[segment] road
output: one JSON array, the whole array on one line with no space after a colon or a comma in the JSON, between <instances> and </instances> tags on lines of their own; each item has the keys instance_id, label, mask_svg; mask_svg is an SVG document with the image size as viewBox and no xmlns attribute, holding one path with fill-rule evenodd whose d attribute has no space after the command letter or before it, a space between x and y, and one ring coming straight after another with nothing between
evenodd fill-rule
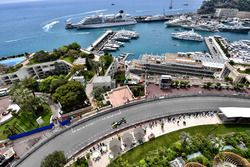
<instances>
[{"instance_id":1,"label":"road","mask_svg":"<svg viewBox=\"0 0 250 167\"><path fill-rule=\"evenodd\" d=\"M24 167L39 167L42 159L47 155L52 152L56 150L61 150L65 152L66 156L71 156L75 152L88 143L108 132L112 130L111 127L111 123L124 117L125 117L128 123L133 123L144 119L151 118L155 116L169 113L172 114L177 114L183 112L189 113L197 110L216 109L219 107L250 107L249 99L243 99L228 97L183 97L181 98L177 98L162 100L146 103L141 104L134 106L126 108L104 115L81 124L73 128L58 136L41 147L28 157L20 164L17 166Z\"/></svg>"}]
</instances>

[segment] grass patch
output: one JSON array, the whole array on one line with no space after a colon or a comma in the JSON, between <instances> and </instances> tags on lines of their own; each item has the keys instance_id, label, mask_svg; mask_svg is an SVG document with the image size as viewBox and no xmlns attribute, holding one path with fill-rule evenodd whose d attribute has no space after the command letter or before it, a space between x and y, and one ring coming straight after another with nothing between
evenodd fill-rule
<instances>
[{"instance_id":1,"label":"grass patch","mask_svg":"<svg viewBox=\"0 0 250 167\"><path fill-rule=\"evenodd\" d=\"M212 134L220 136L221 135L233 132L240 132L250 130L250 125L249 125L248 125L228 124L230 125L210 125L198 126L184 129L166 134L155 139L145 143L137 147L122 155L121 156L124 160L128 160L129 164L133 164L140 161L142 159L146 157L148 153L152 151L157 149L162 146L168 147L175 142L179 140L180 133L184 131L188 133L192 136L198 133L207 136Z\"/></svg>"},{"instance_id":2,"label":"grass patch","mask_svg":"<svg viewBox=\"0 0 250 167\"><path fill-rule=\"evenodd\" d=\"M43 113L42 118L44 122L43 124L39 126L36 121L36 120L31 118L31 119L28 120L28 119L21 121L17 118L13 118L7 122L1 125L0 126L0 140L3 140L8 138L7 134L4 133L5 130L7 126L11 126L10 127L16 124L16 128L20 131L17 131L17 133L23 133L24 131L28 131L36 128L44 126L49 125L50 121L50 116L51 118L52 113L49 106L45 105L47 111ZM32 125L33 122L34 125ZM32 120L32 123L31 122Z\"/></svg>"},{"instance_id":3,"label":"grass patch","mask_svg":"<svg viewBox=\"0 0 250 167\"><path fill-rule=\"evenodd\" d=\"M70 56L64 57L61 59L71 64L73 63L75 59L73 58L75 57Z\"/></svg>"}]
</instances>

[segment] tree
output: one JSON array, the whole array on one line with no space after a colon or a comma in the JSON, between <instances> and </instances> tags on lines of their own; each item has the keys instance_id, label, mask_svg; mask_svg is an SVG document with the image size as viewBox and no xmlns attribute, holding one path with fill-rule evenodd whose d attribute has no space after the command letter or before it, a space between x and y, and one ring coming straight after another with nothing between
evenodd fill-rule
<instances>
[{"instance_id":1,"label":"tree","mask_svg":"<svg viewBox=\"0 0 250 167\"><path fill-rule=\"evenodd\" d=\"M214 84L210 82L206 82L208 83L205 83L204 87L205 85L205 88L209 88Z\"/></svg>"},{"instance_id":2,"label":"tree","mask_svg":"<svg viewBox=\"0 0 250 167\"><path fill-rule=\"evenodd\" d=\"M188 133L184 131L182 133L181 131L180 137L181 143L182 141L182 146L184 146L188 143L186 142L191 138L189 133Z\"/></svg>"},{"instance_id":3,"label":"tree","mask_svg":"<svg viewBox=\"0 0 250 167\"><path fill-rule=\"evenodd\" d=\"M126 79L125 72L122 71L118 71L117 73L116 71L115 78L118 83L122 83L123 84Z\"/></svg>"},{"instance_id":4,"label":"tree","mask_svg":"<svg viewBox=\"0 0 250 167\"><path fill-rule=\"evenodd\" d=\"M62 106L62 110L66 112L80 108L84 106L84 103L87 99L87 97L85 93L83 85L80 84L82 83L75 81L69 81L69 82L57 88L55 92L52 96L52 99L57 102L61 102L60 103Z\"/></svg>"},{"instance_id":5,"label":"tree","mask_svg":"<svg viewBox=\"0 0 250 167\"><path fill-rule=\"evenodd\" d=\"M230 59L229 64L233 66L235 65L235 62L232 60L231 61Z\"/></svg>"},{"instance_id":6,"label":"tree","mask_svg":"<svg viewBox=\"0 0 250 167\"><path fill-rule=\"evenodd\" d=\"M89 167L87 159L84 157L82 158L78 158L76 162L73 163L72 167Z\"/></svg>"},{"instance_id":7,"label":"tree","mask_svg":"<svg viewBox=\"0 0 250 167\"><path fill-rule=\"evenodd\" d=\"M101 87L97 88L95 88L92 93L95 99L99 101L102 100L103 100L102 94L105 92L105 89Z\"/></svg>"},{"instance_id":8,"label":"tree","mask_svg":"<svg viewBox=\"0 0 250 167\"><path fill-rule=\"evenodd\" d=\"M112 55L111 55L107 53L105 54L102 56L101 56L99 60L100 60L100 63L101 61L106 69L110 66L113 61L113 59Z\"/></svg>"},{"instance_id":9,"label":"tree","mask_svg":"<svg viewBox=\"0 0 250 167\"><path fill-rule=\"evenodd\" d=\"M67 161L63 151L54 151L54 152L45 157L42 161L40 167L64 167L64 165L65 165Z\"/></svg>"},{"instance_id":10,"label":"tree","mask_svg":"<svg viewBox=\"0 0 250 167\"><path fill-rule=\"evenodd\" d=\"M10 94L13 101L19 105L21 109L31 112L36 119L41 113L43 108L43 104L45 104L45 102L41 97L35 96L35 94L33 92L26 88L21 83L17 83L11 86L9 94Z\"/></svg>"},{"instance_id":11,"label":"tree","mask_svg":"<svg viewBox=\"0 0 250 167\"><path fill-rule=\"evenodd\" d=\"M221 83L217 82L216 84L216 88L220 88L219 89L221 88Z\"/></svg>"},{"instance_id":12,"label":"tree","mask_svg":"<svg viewBox=\"0 0 250 167\"><path fill-rule=\"evenodd\" d=\"M31 78L25 78L25 79L21 81L22 85L24 85L24 87L28 89L33 91L37 91L38 89L38 83L34 78L30 77Z\"/></svg>"},{"instance_id":13,"label":"tree","mask_svg":"<svg viewBox=\"0 0 250 167\"><path fill-rule=\"evenodd\" d=\"M81 48L81 47L78 43L74 42L68 45L68 49L76 50L80 50Z\"/></svg>"},{"instance_id":14,"label":"tree","mask_svg":"<svg viewBox=\"0 0 250 167\"><path fill-rule=\"evenodd\" d=\"M39 86L39 90L42 92L50 93L54 93L57 88L62 85L66 83L67 82L66 78L62 75L58 76L50 76L41 81Z\"/></svg>"}]
</instances>

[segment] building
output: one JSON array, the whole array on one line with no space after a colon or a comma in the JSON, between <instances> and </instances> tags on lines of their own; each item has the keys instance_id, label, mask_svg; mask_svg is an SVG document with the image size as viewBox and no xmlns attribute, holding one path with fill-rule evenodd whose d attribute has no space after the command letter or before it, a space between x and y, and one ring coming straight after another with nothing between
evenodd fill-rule
<instances>
[{"instance_id":1,"label":"building","mask_svg":"<svg viewBox=\"0 0 250 167\"><path fill-rule=\"evenodd\" d=\"M237 14L237 17L241 19L249 19L250 17L250 12L243 11L239 11Z\"/></svg>"},{"instance_id":2,"label":"building","mask_svg":"<svg viewBox=\"0 0 250 167\"><path fill-rule=\"evenodd\" d=\"M171 87L172 81L172 77L169 75L161 75L160 79L159 84L160 89L167 89Z\"/></svg>"},{"instance_id":3,"label":"building","mask_svg":"<svg viewBox=\"0 0 250 167\"><path fill-rule=\"evenodd\" d=\"M141 59L137 60L133 60L128 66L127 70L129 72L140 76L149 74L156 75L165 75L178 76L180 75L208 77L214 77L215 72L220 72L223 67L225 60L221 58L216 58L211 55L207 53L195 52L188 52L186 53L170 54L166 54L162 56L156 55L148 55L146 54L141 56Z\"/></svg>"},{"instance_id":4,"label":"building","mask_svg":"<svg viewBox=\"0 0 250 167\"><path fill-rule=\"evenodd\" d=\"M11 147L12 148L5 149L0 151L0 167L5 167L9 166L11 162L15 159L15 154L16 154L13 148Z\"/></svg>"},{"instance_id":5,"label":"building","mask_svg":"<svg viewBox=\"0 0 250 167\"><path fill-rule=\"evenodd\" d=\"M234 18L236 17L242 19L246 19L250 18L250 12L244 11L239 11L238 9L228 8L217 8L214 15L216 17L221 18L225 17L223 18Z\"/></svg>"},{"instance_id":6,"label":"building","mask_svg":"<svg viewBox=\"0 0 250 167\"><path fill-rule=\"evenodd\" d=\"M109 101L112 106L115 107L122 105L124 105L126 103L135 99L133 94L128 86L124 86L120 87L113 89L105 94L105 96L104 96L106 101Z\"/></svg>"},{"instance_id":7,"label":"building","mask_svg":"<svg viewBox=\"0 0 250 167\"><path fill-rule=\"evenodd\" d=\"M184 167L185 165L185 161L181 158L183 157L179 157L171 161L170 162L170 166L173 167Z\"/></svg>"},{"instance_id":8,"label":"building","mask_svg":"<svg viewBox=\"0 0 250 167\"><path fill-rule=\"evenodd\" d=\"M220 110L219 114L218 114L221 120L225 123L250 123L250 108L231 107L220 107L219 110Z\"/></svg>"},{"instance_id":9,"label":"building","mask_svg":"<svg viewBox=\"0 0 250 167\"><path fill-rule=\"evenodd\" d=\"M80 82L81 84L85 84L85 81L84 76L74 76L73 75L72 80Z\"/></svg>"},{"instance_id":10,"label":"building","mask_svg":"<svg viewBox=\"0 0 250 167\"><path fill-rule=\"evenodd\" d=\"M24 79L29 77L33 77L36 79L41 79L49 75L59 73L68 73L72 65L63 60L57 60L55 61L54 61L42 63L30 65L27 65L22 67L18 70L17 71L12 73L2 74L0 76L0 85L9 85L15 82L18 82Z\"/></svg>"},{"instance_id":11,"label":"building","mask_svg":"<svg viewBox=\"0 0 250 167\"><path fill-rule=\"evenodd\" d=\"M227 18L232 18L236 17L239 11L238 9L228 8L217 8L215 12L214 16L220 18L224 17Z\"/></svg>"},{"instance_id":12,"label":"building","mask_svg":"<svg viewBox=\"0 0 250 167\"><path fill-rule=\"evenodd\" d=\"M105 76L111 76L113 78L116 73L118 70L119 63L117 59L115 57L112 63L107 70L105 74Z\"/></svg>"},{"instance_id":13,"label":"building","mask_svg":"<svg viewBox=\"0 0 250 167\"><path fill-rule=\"evenodd\" d=\"M237 64L226 62L228 63L225 63L224 67L221 72L220 74L220 78L224 79L224 78L228 77L232 79L233 83L242 83L249 82L250 84L250 74L249 76L248 71L250 71L250 63L249 65L245 64Z\"/></svg>"},{"instance_id":14,"label":"building","mask_svg":"<svg viewBox=\"0 0 250 167\"><path fill-rule=\"evenodd\" d=\"M102 87L100 88L105 88L110 89L114 87L115 85L114 80L113 82L110 76L97 76L95 77L94 78L92 82L93 86L93 88L98 88Z\"/></svg>"},{"instance_id":15,"label":"building","mask_svg":"<svg viewBox=\"0 0 250 167\"><path fill-rule=\"evenodd\" d=\"M86 63L86 58L83 58L79 57L72 63L75 65L85 65Z\"/></svg>"}]
</instances>

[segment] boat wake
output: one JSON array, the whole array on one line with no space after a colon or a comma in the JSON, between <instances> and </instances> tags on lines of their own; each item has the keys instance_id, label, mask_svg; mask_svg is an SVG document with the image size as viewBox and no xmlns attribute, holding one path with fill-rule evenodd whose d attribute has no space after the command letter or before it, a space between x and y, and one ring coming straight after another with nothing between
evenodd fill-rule
<instances>
[{"instance_id":1,"label":"boat wake","mask_svg":"<svg viewBox=\"0 0 250 167\"><path fill-rule=\"evenodd\" d=\"M42 28L44 31L45 32L49 32L50 29L54 27L53 26L59 23L59 21L53 21L43 26Z\"/></svg>"},{"instance_id":2,"label":"boat wake","mask_svg":"<svg viewBox=\"0 0 250 167\"><path fill-rule=\"evenodd\" d=\"M76 33L74 34L81 35L86 35L91 33L89 32L78 32L80 33Z\"/></svg>"},{"instance_id":3,"label":"boat wake","mask_svg":"<svg viewBox=\"0 0 250 167\"><path fill-rule=\"evenodd\" d=\"M31 37L26 37L22 38L14 39L3 41L6 43L10 43L17 42L23 40L34 38L37 36L29 36Z\"/></svg>"},{"instance_id":4,"label":"boat wake","mask_svg":"<svg viewBox=\"0 0 250 167\"><path fill-rule=\"evenodd\" d=\"M23 39L12 39L14 40L9 40L5 41L5 43L9 43L16 42L21 40Z\"/></svg>"},{"instance_id":5,"label":"boat wake","mask_svg":"<svg viewBox=\"0 0 250 167\"><path fill-rule=\"evenodd\" d=\"M76 17L81 16L88 14L98 13L107 11L107 9L100 9L98 10L89 11L85 12L72 14L59 17L55 18L54 18L43 23L42 24L42 25L51 23L52 22L60 20L65 20L67 21L65 22L70 21Z\"/></svg>"}]
</instances>

